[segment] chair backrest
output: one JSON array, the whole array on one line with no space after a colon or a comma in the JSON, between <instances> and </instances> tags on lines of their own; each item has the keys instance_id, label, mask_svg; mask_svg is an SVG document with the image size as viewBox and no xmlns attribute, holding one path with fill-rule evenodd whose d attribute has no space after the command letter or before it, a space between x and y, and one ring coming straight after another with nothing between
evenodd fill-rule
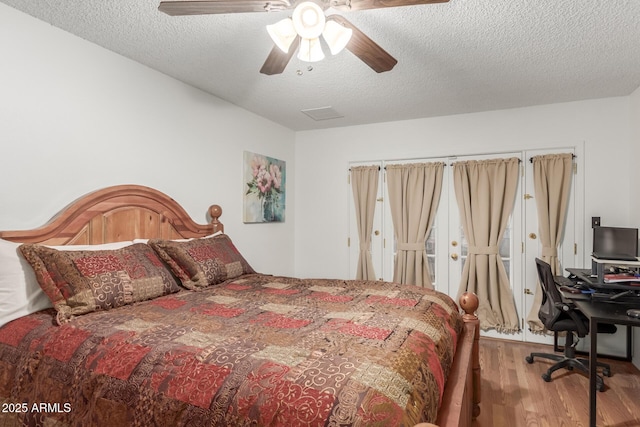
<instances>
[{"instance_id":1,"label":"chair backrest","mask_svg":"<svg viewBox=\"0 0 640 427\"><path fill-rule=\"evenodd\" d=\"M542 302L539 310L538 315L545 327L550 328L563 313L556 303L561 303L562 299L561 295L555 283L553 273L550 265L541 259L536 258L536 264L538 276L543 292Z\"/></svg>"}]
</instances>

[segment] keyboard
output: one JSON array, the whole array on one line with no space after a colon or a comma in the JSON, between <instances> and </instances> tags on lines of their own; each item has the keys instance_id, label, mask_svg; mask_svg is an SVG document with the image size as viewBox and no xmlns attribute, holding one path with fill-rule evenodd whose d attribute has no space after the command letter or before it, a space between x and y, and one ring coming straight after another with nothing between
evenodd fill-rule
<instances>
[{"instance_id":1,"label":"keyboard","mask_svg":"<svg viewBox=\"0 0 640 427\"><path fill-rule=\"evenodd\" d=\"M614 292L596 292L590 295L593 301L608 302L627 303L640 304L640 297L637 293L637 291L619 291Z\"/></svg>"},{"instance_id":2,"label":"keyboard","mask_svg":"<svg viewBox=\"0 0 640 427\"><path fill-rule=\"evenodd\" d=\"M554 276L554 282L559 286L575 287L576 286L576 282L564 276Z\"/></svg>"}]
</instances>

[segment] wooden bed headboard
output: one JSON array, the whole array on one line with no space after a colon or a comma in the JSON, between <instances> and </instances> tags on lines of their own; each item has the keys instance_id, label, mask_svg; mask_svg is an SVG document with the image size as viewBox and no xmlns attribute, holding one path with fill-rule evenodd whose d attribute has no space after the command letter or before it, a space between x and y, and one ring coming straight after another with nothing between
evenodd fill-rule
<instances>
[{"instance_id":1,"label":"wooden bed headboard","mask_svg":"<svg viewBox=\"0 0 640 427\"><path fill-rule=\"evenodd\" d=\"M98 244L149 238L171 239L201 237L225 230L219 219L223 210L217 205L212 205L208 212L212 221L205 225L196 223L176 201L165 194L152 188L138 185L118 185L95 191L81 197L67 206L43 226L32 230L12 231L0 231L0 238L11 241L26 243L39 243L52 245L87 244Z\"/></svg>"}]
</instances>

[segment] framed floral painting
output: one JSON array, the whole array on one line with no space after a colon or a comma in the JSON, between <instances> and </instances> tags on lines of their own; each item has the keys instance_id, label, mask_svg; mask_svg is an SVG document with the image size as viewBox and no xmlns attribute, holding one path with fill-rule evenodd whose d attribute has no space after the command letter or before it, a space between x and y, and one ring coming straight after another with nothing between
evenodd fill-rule
<instances>
[{"instance_id":1,"label":"framed floral painting","mask_svg":"<svg viewBox=\"0 0 640 427\"><path fill-rule=\"evenodd\" d=\"M250 223L285 222L285 202L286 162L263 155L244 151L244 187L243 222Z\"/></svg>"}]
</instances>

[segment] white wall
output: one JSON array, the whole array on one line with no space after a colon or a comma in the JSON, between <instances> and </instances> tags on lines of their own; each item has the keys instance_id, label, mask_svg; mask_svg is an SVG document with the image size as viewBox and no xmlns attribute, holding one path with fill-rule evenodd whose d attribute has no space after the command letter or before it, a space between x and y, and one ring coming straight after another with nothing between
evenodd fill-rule
<instances>
[{"instance_id":1,"label":"white wall","mask_svg":"<svg viewBox=\"0 0 640 427\"><path fill-rule=\"evenodd\" d=\"M298 191L296 199L296 275L314 277L325 276L348 278L349 272L347 240L348 230L348 205L351 195L347 179L348 161L426 157L585 145L584 164L586 168L585 227L585 246L591 246L590 216L601 216L603 224L623 226L630 223L630 200L625 197L613 199L617 195L632 194L628 157L630 148L629 97L621 97L507 110L303 132L296 134L296 183Z\"/></svg>"},{"instance_id":2,"label":"white wall","mask_svg":"<svg viewBox=\"0 0 640 427\"><path fill-rule=\"evenodd\" d=\"M222 221L237 246L257 271L293 275L294 234L294 132L49 25L4 5L0 4L0 210L0 230L21 229L40 226L68 203L83 194L107 186L119 184L140 184L157 188L177 200L196 221L205 222L208 207L215 202L223 207ZM286 222L281 224L246 225L242 223L242 162L244 149L285 160L289 171Z\"/></svg>"},{"instance_id":3,"label":"white wall","mask_svg":"<svg viewBox=\"0 0 640 427\"><path fill-rule=\"evenodd\" d=\"M630 203L630 222L631 226L640 228L640 169L637 162L640 158L640 87L630 96L630 123L631 131L629 152L630 154L628 159L629 163L631 192ZM634 328L634 336L633 340L634 346L633 350L634 358L634 364L640 369L640 328Z\"/></svg>"}]
</instances>

